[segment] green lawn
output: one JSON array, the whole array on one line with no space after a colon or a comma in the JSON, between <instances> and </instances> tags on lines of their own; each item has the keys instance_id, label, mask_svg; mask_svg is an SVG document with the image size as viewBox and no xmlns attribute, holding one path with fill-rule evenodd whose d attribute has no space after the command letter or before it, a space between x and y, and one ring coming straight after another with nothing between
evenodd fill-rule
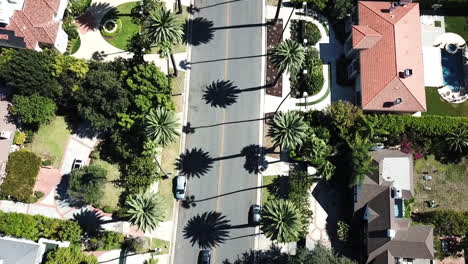
<instances>
[{"instance_id":1,"label":"green lawn","mask_svg":"<svg viewBox=\"0 0 468 264\"><path fill-rule=\"evenodd\" d=\"M430 87L426 87L426 98L428 111L424 114L432 115L453 116L463 116L468 117L468 101L458 104L446 102L438 93L436 88Z\"/></svg>"},{"instance_id":2,"label":"green lawn","mask_svg":"<svg viewBox=\"0 0 468 264\"><path fill-rule=\"evenodd\" d=\"M104 195L100 202L99 208L104 208L102 207L106 206L117 210L118 206L119 197L123 189L115 186L111 181L119 179L120 173L118 165L109 163L105 161L101 160L95 160L92 165L97 165L107 170L107 182L104 188Z\"/></svg>"},{"instance_id":3,"label":"green lawn","mask_svg":"<svg viewBox=\"0 0 468 264\"><path fill-rule=\"evenodd\" d=\"M466 40L468 40L468 30L467 26L468 16L445 16L446 32L452 32L458 34L464 38Z\"/></svg>"},{"instance_id":4,"label":"green lawn","mask_svg":"<svg viewBox=\"0 0 468 264\"><path fill-rule=\"evenodd\" d=\"M135 24L132 20L130 13L132 8L138 4L138 2L129 2L116 7L116 19L121 20L122 27L119 31L113 34L109 34L109 36L105 36L103 35L105 40L112 45L120 49L125 50L127 49L127 42L133 35L139 31L139 25ZM107 19L105 16L102 21L104 23Z\"/></svg>"},{"instance_id":5,"label":"green lawn","mask_svg":"<svg viewBox=\"0 0 468 264\"><path fill-rule=\"evenodd\" d=\"M269 200L271 195L272 197L268 188L262 188L261 193L261 200L262 204L263 204L268 201L268 198ZM269 185L273 183L273 180L277 178L279 176L263 176L263 186Z\"/></svg>"},{"instance_id":6,"label":"green lawn","mask_svg":"<svg viewBox=\"0 0 468 264\"><path fill-rule=\"evenodd\" d=\"M160 249L162 250L157 254L168 254L169 252L169 246L170 242L168 241L155 238L152 238L151 249L161 248Z\"/></svg>"},{"instance_id":7,"label":"green lawn","mask_svg":"<svg viewBox=\"0 0 468 264\"><path fill-rule=\"evenodd\" d=\"M414 208L419 211L424 211L435 210L427 208L424 201L433 200L440 206L434 209L449 209L461 211L468 210L468 160L464 160L457 164L443 164L435 160L433 156L428 156L423 159L417 160L415 162L414 174L415 198ZM423 179L424 172L433 177L432 180L427 181ZM425 190L429 188L431 190Z\"/></svg>"},{"instance_id":8,"label":"green lawn","mask_svg":"<svg viewBox=\"0 0 468 264\"><path fill-rule=\"evenodd\" d=\"M33 152L45 159L49 159L53 161L53 167L59 168L69 138L71 134L67 127L64 117L58 115L50 124L41 126L39 130L36 134L32 143L27 146Z\"/></svg>"},{"instance_id":9,"label":"green lawn","mask_svg":"<svg viewBox=\"0 0 468 264\"><path fill-rule=\"evenodd\" d=\"M179 155L180 138L176 142L171 144L162 150L161 156L161 165L164 171L169 174L172 173L172 176L168 179L164 179L160 180L159 193L164 200L166 205L166 220L170 220L172 218L172 214L174 202L173 186L172 182L175 175L175 168L176 170L175 162Z\"/></svg>"}]
</instances>

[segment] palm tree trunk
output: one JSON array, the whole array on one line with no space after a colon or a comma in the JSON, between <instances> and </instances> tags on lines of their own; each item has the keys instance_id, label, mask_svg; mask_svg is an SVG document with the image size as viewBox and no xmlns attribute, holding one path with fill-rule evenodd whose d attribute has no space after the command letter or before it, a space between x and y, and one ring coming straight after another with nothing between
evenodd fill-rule
<instances>
[{"instance_id":1,"label":"palm tree trunk","mask_svg":"<svg viewBox=\"0 0 468 264\"><path fill-rule=\"evenodd\" d=\"M177 67L173 53L171 53L170 56L174 70L174 76L178 77L176 76L178 76L178 71Z\"/></svg>"},{"instance_id":2,"label":"palm tree trunk","mask_svg":"<svg viewBox=\"0 0 468 264\"><path fill-rule=\"evenodd\" d=\"M275 17L273 21L273 24L276 24L278 20L280 11L282 5L282 1L284 0L278 0L278 3L276 12Z\"/></svg>"},{"instance_id":3,"label":"palm tree trunk","mask_svg":"<svg viewBox=\"0 0 468 264\"><path fill-rule=\"evenodd\" d=\"M177 0L178 6L178 10L177 14L182 14L183 13L183 9L182 5L181 0Z\"/></svg>"}]
</instances>

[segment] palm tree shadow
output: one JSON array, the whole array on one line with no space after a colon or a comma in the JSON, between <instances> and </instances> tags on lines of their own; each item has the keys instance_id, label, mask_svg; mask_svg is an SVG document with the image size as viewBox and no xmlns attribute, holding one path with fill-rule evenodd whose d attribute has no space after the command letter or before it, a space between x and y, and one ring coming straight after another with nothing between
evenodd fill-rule
<instances>
[{"instance_id":1,"label":"palm tree shadow","mask_svg":"<svg viewBox=\"0 0 468 264\"><path fill-rule=\"evenodd\" d=\"M108 3L104 3L100 2L98 3L92 3L88 8L85 13L77 18L77 22L88 30L95 30L100 28L100 24L104 17L107 19L109 19L117 17L118 13L117 9Z\"/></svg>"},{"instance_id":2,"label":"palm tree shadow","mask_svg":"<svg viewBox=\"0 0 468 264\"><path fill-rule=\"evenodd\" d=\"M233 83L233 81L219 80L213 82L207 86L204 92L203 99L206 103L211 105L212 107L216 107L225 108L237 102L237 94L241 92Z\"/></svg>"},{"instance_id":3,"label":"palm tree shadow","mask_svg":"<svg viewBox=\"0 0 468 264\"><path fill-rule=\"evenodd\" d=\"M183 152L177 160L176 166L180 173L189 177L197 177L199 178L206 173L212 168L213 160L209 153L204 151L200 148L193 148L190 150L186 150L184 154Z\"/></svg>"},{"instance_id":4,"label":"palm tree shadow","mask_svg":"<svg viewBox=\"0 0 468 264\"><path fill-rule=\"evenodd\" d=\"M264 153L267 152L265 148L255 144L253 144L246 147L245 147L241 150L241 154L246 157L245 158L244 169L246 169L250 174L254 173L257 174L266 170L268 166L268 162L265 157Z\"/></svg>"},{"instance_id":5,"label":"palm tree shadow","mask_svg":"<svg viewBox=\"0 0 468 264\"><path fill-rule=\"evenodd\" d=\"M192 245L198 244L199 247L204 249L216 247L225 242L225 241L229 236L230 220L226 219L226 217L220 213L215 211L211 211L209 212L204 212L202 215L198 214L190 219L185 226L183 230L183 234L185 239L189 239Z\"/></svg>"},{"instance_id":6,"label":"palm tree shadow","mask_svg":"<svg viewBox=\"0 0 468 264\"><path fill-rule=\"evenodd\" d=\"M196 18L187 20L185 26L187 33L187 29L190 28L190 33L187 38L188 44L195 46L208 43L214 36L214 32L213 28L214 24L213 22L203 17L198 17Z\"/></svg>"},{"instance_id":7,"label":"palm tree shadow","mask_svg":"<svg viewBox=\"0 0 468 264\"><path fill-rule=\"evenodd\" d=\"M77 222L86 234L91 236L96 234L102 231L103 230L102 225L108 222L102 219L102 215L98 214L96 211L85 209L83 209L77 213L73 214L73 220Z\"/></svg>"}]
</instances>

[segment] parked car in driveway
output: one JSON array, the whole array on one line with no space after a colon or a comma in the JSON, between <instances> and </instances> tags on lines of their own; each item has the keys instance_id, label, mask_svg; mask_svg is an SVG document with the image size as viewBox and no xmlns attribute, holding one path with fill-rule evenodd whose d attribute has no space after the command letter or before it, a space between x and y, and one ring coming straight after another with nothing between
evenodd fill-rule
<instances>
[{"instance_id":1,"label":"parked car in driveway","mask_svg":"<svg viewBox=\"0 0 468 264\"><path fill-rule=\"evenodd\" d=\"M250 206L248 218L248 223L251 225L259 225L261 220L261 208L259 205L255 204Z\"/></svg>"},{"instance_id":2,"label":"parked car in driveway","mask_svg":"<svg viewBox=\"0 0 468 264\"><path fill-rule=\"evenodd\" d=\"M181 200L185 198L186 186L187 182L187 178L184 176L177 176L176 179L175 196L176 200Z\"/></svg>"},{"instance_id":3,"label":"parked car in driveway","mask_svg":"<svg viewBox=\"0 0 468 264\"><path fill-rule=\"evenodd\" d=\"M78 169L82 167L83 165L83 164L82 160L78 159L74 159L72 167L72 169Z\"/></svg>"},{"instance_id":4,"label":"parked car in driveway","mask_svg":"<svg viewBox=\"0 0 468 264\"><path fill-rule=\"evenodd\" d=\"M198 257L198 264L210 264L211 260L211 251L209 250L201 250Z\"/></svg>"}]
</instances>

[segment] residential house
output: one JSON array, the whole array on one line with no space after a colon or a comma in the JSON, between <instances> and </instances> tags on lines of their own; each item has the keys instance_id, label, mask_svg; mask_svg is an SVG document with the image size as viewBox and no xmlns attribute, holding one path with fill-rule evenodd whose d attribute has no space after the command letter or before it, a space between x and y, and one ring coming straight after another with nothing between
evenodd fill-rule
<instances>
[{"instance_id":1,"label":"residential house","mask_svg":"<svg viewBox=\"0 0 468 264\"><path fill-rule=\"evenodd\" d=\"M19 48L25 48L39 50L46 47L50 48L54 48L61 52L65 52L68 44L68 36L62 28L62 21L64 13L69 0L0 0L0 46L4 47Z\"/></svg>"},{"instance_id":2,"label":"residential house","mask_svg":"<svg viewBox=\"0 0 468 264\"><path fill-rule=\"evenodd\" d=\"M433 227L426 225L413 225L410 218L405 218L405 200L413 199L413 162L411 154L406 154L397 150L381 150L371 152L374 164L378 169L373 174L366 177L362 185L355 187L354 204L354 221L361 228L362 240L361 250L363 263L382 264L431 264L434 258L433 237Z\"/></svg>"},{"instance_id":3,"label":"residential house","mask_svg":"<svg viewBox=\"0 0 468 264\"><path fill-rule=\"evenodd\" d=\"M49 250L58 247L68 247L70 242L59 242L42 238L37 242L29 240L15 238L9 237L0 237L0 264L38 264L42 262L44 253Z\"/></svg>"},{"instance_id":4,"label":"residential house","mask_svg":"<svg viewBox=\"0 0 468 264\"><path fill-rule=\"evenodd\" d=\"M358 1L356 11L348 20L347 29L349 36L344 45L345 54L348 61L347 75L349 79L355 80L355 85L357 101L364 111L385 112L414 113L427 111L424 81L424 73L420 22L419 3L413 3L409 0L402 0L398 2Z\"/></svg>"}]
</instances>

